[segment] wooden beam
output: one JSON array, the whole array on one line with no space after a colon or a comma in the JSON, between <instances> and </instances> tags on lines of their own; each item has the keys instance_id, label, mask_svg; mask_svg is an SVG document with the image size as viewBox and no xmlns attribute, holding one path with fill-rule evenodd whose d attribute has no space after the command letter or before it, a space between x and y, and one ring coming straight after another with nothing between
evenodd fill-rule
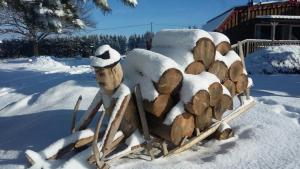
<instances>
[{"instance_id":1,"label":"wooden beam","mask_svg":"<svg viewBox=\"0 0 300 169\"><path fill-rule=\"evenodd\" d=\"M75 133L76 129L76 118L79 107L82 100L82 96L80 95L75 105L72 116L71 128L71 132L72 134Z\"/></svg>"},{"instance_id":2,"label":"wooden beam","mask_svg":"<svg viewBox=\"0 0 300 169\"><path fill-rule=\"evenodd\" d=\"M203 140L215 132L219 127L221 123L220 121L215 123L211 126L211 127L204 131L200 136L196 137L195 137L191 139L183 145L172 150L171 150L167 156L167 157L172 155L177 154L184 151L188 149L197 143Z\"/></svg>"}]
</instances>

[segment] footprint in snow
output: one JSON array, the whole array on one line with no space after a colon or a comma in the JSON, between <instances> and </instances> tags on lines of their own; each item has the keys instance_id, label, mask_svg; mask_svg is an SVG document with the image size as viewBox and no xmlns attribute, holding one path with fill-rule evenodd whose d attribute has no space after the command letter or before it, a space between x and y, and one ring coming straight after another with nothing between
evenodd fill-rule
<instances>
[{"instance_id":1,"label":"footprint in snow","mask_svg":"<svg viewBox=\"0 0 300 169\"><path fill-rule=\"evenodd\" d=\"M272 111L276 113L279 113L290 118L297 121L296 122L299 126L300 124L300 108L295 107L288 105L283 104L279 104L279 103L271 99L262 98L258 98L258 101L264 104L272 106Z\"/></svg>"}]
</instances>

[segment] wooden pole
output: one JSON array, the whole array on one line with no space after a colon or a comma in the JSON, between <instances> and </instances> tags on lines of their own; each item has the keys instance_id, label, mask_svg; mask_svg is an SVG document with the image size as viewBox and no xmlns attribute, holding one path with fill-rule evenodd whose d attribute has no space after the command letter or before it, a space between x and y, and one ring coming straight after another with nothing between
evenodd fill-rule
<instances>
[{"instance_id":1,"label":"wooden pole","mask_svg":"<svg viewBox=\"0 0 300 169\"><path fill-rule=\"evenodd\" d=\"M151 140L149 132L148 124L146 119L146 115L144 110L142 100L142 96L139 84L135 87L135 93L137 105L138 111L139 113L142 126L142 130L143 130L144 137L147 143L146 145L146 149L147 149L152 161L154 158L154 156L152 152L152 146L150 142Z\"/></svg>"},{"instance_id":2,"label":"wooden pole","mask_svg":"<svg viewBox=\"0 0 300 169\"><path fill-rule=\"evenodd\" d=\"M99 134L101 125L102 125L103 117L104 119L105 112L102 112L101 116L100 116L98 121L97 124L95 132L95 134L92 147L93 147L93 151L96 161L96 163L99 168L103 166L104 162L101 160L100 159L100 153L97 145L98 141ZM105 156L103 155L102 155L101 159Z\"/></svg>"},{"instance_id":3,"label":"wooden pole","mask_svg":"<svg viewBox=\"0 0 300 169\"><path fill-rule=\"evenodd\" d=\"M76 118L79 107L82 100L82 96L80 95L75 105L72 117L71 130L72 135L74 132L75 134L76 128L75 129L76 124Z\"/></svg>"},{"instance_id":4,"label":"wooden pole","mask_svg":"<svg viewBox=\"0 0 300 169\"><path fill-rule=\"evenodd\" d=\"M279 24L276 22L271 22L272 30L272 41L276 40L275 39L276 29L276 26Z\"/></svg>"}]
</instances>

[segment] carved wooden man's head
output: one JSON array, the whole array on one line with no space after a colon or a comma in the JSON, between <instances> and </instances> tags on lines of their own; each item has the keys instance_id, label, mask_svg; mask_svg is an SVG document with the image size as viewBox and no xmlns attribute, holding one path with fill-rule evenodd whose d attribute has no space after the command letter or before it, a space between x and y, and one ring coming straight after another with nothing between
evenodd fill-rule
<instances>
[{"instance_id":1,"label":"carved wooden man's head","mask_svg":"<svg viewBox=\"0 0 300 169\"><path fill-rule=\"evenodd\" d=\"M95 54L96 55L91 57L91 66L95 68L94 69L96 74L96 79L100 86L106 94L111 95L112 95L117 88L118 88L121 83L123 79L123 73L122 68L119 62L120 60L120 55L117 51L113 49L108 45L102 45L104 46L100 46L96 51Z\"/></svg>"}]
</instances>

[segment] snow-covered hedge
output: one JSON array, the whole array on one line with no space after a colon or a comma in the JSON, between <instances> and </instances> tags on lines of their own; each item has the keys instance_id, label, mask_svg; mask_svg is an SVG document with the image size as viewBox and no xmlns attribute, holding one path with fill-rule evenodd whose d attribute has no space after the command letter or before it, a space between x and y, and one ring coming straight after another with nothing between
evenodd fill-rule
<instances>
[{"instance_id":1,"label":"snow-covered hedge","mask_svg":"<svg viewBox=\"0 0 300 169\"><path fill-rule=\"evenodd\" d=\"M246 57L246 61L247 71L251 74L266 74L287 73L300 73L300 46L287 45L285 46L281 46L269 47L261 49L251 54L250 54Z\"/></svg>"}]
</instances>

